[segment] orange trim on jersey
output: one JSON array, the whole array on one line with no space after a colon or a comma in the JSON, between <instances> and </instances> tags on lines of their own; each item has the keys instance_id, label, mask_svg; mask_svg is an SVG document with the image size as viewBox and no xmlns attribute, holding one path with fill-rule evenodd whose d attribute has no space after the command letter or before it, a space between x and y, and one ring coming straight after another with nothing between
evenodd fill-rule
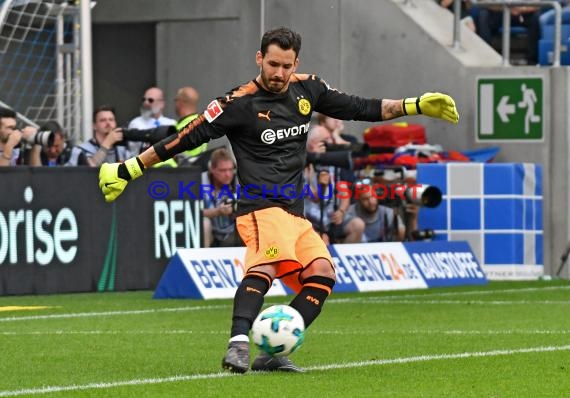
<instances>
[{"instance_id":1,"label":"orange trim on jersey","mask_svg":"<svg viewBox=\"0 0 570 398\"><path fill-rule=\"evenodd\" d=\"M329 296L332 292L332 289L327 286L321 284L315 283L307 283L302 285L304 286L302 287L312 287L320 289L326 291Z\"/></svg>"},{"instance_id":2,"label":"orange trim on jersey","mask_svg":"<svg viewBox=\"0 0 570 398\"><path fill-rule=\"evenodd\" d=\"M291 81L295 82L298 81L302 81L311 79L312 75L313 76L315 75L307 74L293 74L291 78Z\"/></svg>"},{"instance_id":3,"label":"orange trim on jersey","mask_svg":"<svg viewBox=\"0 0 570 398\"><path fill-rule=\"evenodd\" d=\"M183 129L178 132L178 137L180 138L186 135L197 126L203 123L206 119L202 112L198 117L194 119L186 125Z\"/></svg>"},{"instance_id":4,"label":"orange trim on jersey","mask_svg":"<svg viewBox=\"0 0 570 398\"><path fill-rule=\"evenodd\" d=\"M202 112L198 117L194 119L186 125L183 129L179 131L176 138L169 142L164 145L164 149L168 151L173 147L179 144L180 140L187 135L199 125L203 123L206 119Z\"/></svg>"},{"instance_id":5,"label":"orange trim on jersey","mask_svg":"<svg viewBox=\"0 0 570 398\"><path fill-rule=\"evenodd\" d=\"M218 101L219 104L222 109L226 107L235 98L241 97L247 95L251 95L255 93L259 90L255 83L251 81L239 87L230 94L232 95L226 95L223 99L219 98ZM186 125L183 129L178 132L177 138L168 143L164 146L165 150L169 150L173 147L179 144L180 140L185 136L189 134L199 125L203 123L206 119L202 111L199 116Z\"/></svg>"},{"instance_id":6,"label":"orange trim on jersey","mask_svg":"<svg viewBox=\"0 0 570 398\"><path fill-rule=\"evenodd\" d=\"M257 92L259 89L256 84L252 81L249 82L237 88L237 90L233 91L231 97L241 97L247 95L251 95Z\"/></svg>"},{"instance_id":7,"label":"orange trim on jersey","mask_svg":"<svg viewBox=\"0 0 570 398\"><path fill-rule=\"evenodd\" d=\"M254 271L248 271L244 277L244 278L248 276L256 276L263 279L267 281L269 287L271 287L272 283L272 282L271 278L267 275L266 274Z\"/></svg>"}]
</instances>

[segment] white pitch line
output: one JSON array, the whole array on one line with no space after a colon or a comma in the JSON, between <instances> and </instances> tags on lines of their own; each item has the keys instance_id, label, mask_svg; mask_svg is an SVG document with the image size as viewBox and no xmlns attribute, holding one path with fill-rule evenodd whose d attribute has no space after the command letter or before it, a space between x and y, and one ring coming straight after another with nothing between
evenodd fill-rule
<instances>
[{"instance_id":1,"label":"white pitch line","mask_svg":"<svg viewBox=\"0 0 570 398\"><path fill-rule=\"evenodd\" d=\"M437 331L423 331L419 330L415 331L412 331L412 333L420 333L435 334L439 333L451 335L514 335L518 334L527 335L563 335L570 334L570 330L532 330L516 329L510 330L484 330L480 331L474 330L448 330L439 332Z\"/></svg>"},{"instance_id":2,"label":"white pitch line","mask_svg":"<svg viewBox=\"0 0 570 398\"><path fill-rule=\"evenodd\" d=\"M345 303L349 304L352 303L359 303L364 302L368 304L385 304L389 305L398 304L405 304L422 305L426 304L431 305L449 304L456 305L528 305L530 304L545 305L562 304L566 305L570 304L570 301L554 300L542 300L538 301L528 300L468 300L391 300L386 300L379 297L377 298L360 298L348 299L338 303L338 304Z\"/></svg>"},{"instance_id":3,"label":"white pitch line","mask_svg":"<svg viewBox=\"0 0 570 398\"><path fill-rule=\"evenodd\" d=\"M373 329L365 330L359 329L357 330L312 330L310 334L335 335L355 335L388 334L410 334L414 335L421 334L429 334L436 335L440 334L445 335L566 335L570 334L570 330L526 330L522 329L502 330L394 330L377 330ZM15 332L13 333L17 334L20 332Z\"/></svg>"},{"instance_id":4,"label":"white pitch line","mask_svg":"<svg viewBox=\"0 0 570 398\"><path fill-rule=\"evenodd\" d=\"M482 352L471 352L451 354L426 355L400 358L381 360L375 360L356 362L315 366L306 369L308 370L328 370L352 368L371 366L394 364L399 364L440 360L472 358L501 356L530 353L536 353L562 351L566 351L570 350L570 344L563 346L549 346L525 348L512 350L498 350Z\"/></svg>"},{"instance_id":5,"label":"white pitch line","mask_svg":"<svg viewBox=\"0 0 570 398\"><path fill-rule=\"evenodd\" d=\"M9 322L35 320L58 319L109 316L136 315L166 312L176 312L224 309L232 308L230 304L224 305L216 305L194 306L136 310L111 311L55 314L24 316L0 317L0 322ZM570 286L547 286L549 287L537 288L507 289L500 290L480 291L452 292L444 292L420 294L398 295L391 295L374 298L365 297L357 298L328 299L327 303L340 303L372 301L371 300L393 302L398 299L421 298L423 299L444 296L452 296L506 293L529 292L549 290L570 289ZM414 303L424 303L427 301L413 302Z\"/></svg>"},{"instance_id":6,"label":"white pitch line","mask_svg":"<svg viewBox=\"0 0 570 398\"><path fill-rule=\"evenodd\" d=\"M0 335L9 336L30 336L28 335L39 336L82 335L185 335L189 334L202 335L227 335L228 331L204 331L182 330L159 330L155 331L147 330L86 330L82 331L78 330L77 331L69 330L54 330L50 331L32 331L28 332L16 331L0 331Z\"/></svg>"},{"instance_id":7,"label":"white pitch line","mask_svg":"<svg viewBox=\"0 0 570 398\"><path fill-rule=\"evenodd\" d=\"M0 318L0 322L35 320L54 319L79 318L86 317L111 316L124 315L133 315L148 314L166 312L175 312L224 309L231 308L231 305L217 305L199 306L185 307L163 308L155 309L135 310L113 311L95 312L73 313L56 314L44 315L28 316Z\"/></svg>"},{"instance_id":8,"label":"white pitch line","mask_svg":"<svg viewBox=\"0 0 570 398\"><path fill-rule=\"evenodd\" d=\"M566 335L570 334L570 330L535 330L517 329L495 330L401 330L371 329L367 330L359 329L353 329L349 330L311 330L311 334L324 335L358 335L381 334L431 334L435 335L439 334L446 335ZM183 330L88 330L53 330L51 331L31 331L27 332L17 331L1 331L0 336L56 336L79 335L225 335L228 331L205 331Z\"/></svg>"},{"instance_id":9,"label":"white pitch line","mask_svg":"<svg viewBox=\"0 0 570 398\"><path fill-rule=\"evenodd\" d=\"M448 354L426 355L377 360L320 365L304 368L308 371L323 371L395 364L401 364L442 360L503 356L520 354L565 351L570 351L570 345L562 346L547 346L526 348L505 350L497 350L481 352L468 352L452 354ZM36 395L50 393L99 389L104 389L128 386L134 386L188 381L204 379L215 379L239 375L228 373L210 373L208 374L182 375L160 378L137 379L111 382L93 383L81 385L52 386L14 390L10 390L0 391L0 397L8 397L26 395Z\"/></svg>"},{"instance_id":10,"label":"white pitch line","mask_svg":"<svg viewBox=\"0 0 570 398\"><path fill-rule=\"evenodd\" d=\"M478 290L458 292L443 292L431 293L427 289L425 294L407 294L389 295L378 297L378 299L406 299L417 298L453 296L474 295L482 295L505 294L516 293L520 292L524 293L557 290L566 290L570 289L570 285L565 285L561 286L551 286L536 288L530 288L491 290ZM340 302L352 299L350 298L344 298L338 299L332 298L326 302Z\"/></svg>"},{"instance_id":11,"label":"white pitch line","mask_svg":"<svg viewBox=\"0 0 570 398\"><path fill-rule=\"evenodd\" d=\"M212 373L210 374L202 374L192 375L174 376L162 378L157 378L137 379L113 382L92 383L81 385L55 386L51 386L8 391L0 391L0 397L6 397L26 395L35 395L53 393L59 392L78 391L113 388L127 386L132 386L167 383L206 379L212 379L236 376L239 374L229 373Z\"/></svg>"}]
</instances>

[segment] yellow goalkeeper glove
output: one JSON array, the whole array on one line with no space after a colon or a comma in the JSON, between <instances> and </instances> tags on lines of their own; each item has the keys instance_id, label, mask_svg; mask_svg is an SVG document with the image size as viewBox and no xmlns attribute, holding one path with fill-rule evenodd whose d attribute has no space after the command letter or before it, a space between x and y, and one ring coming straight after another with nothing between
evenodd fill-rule
<instances>
[{"instance_id":1,"label":"yellow goalkeeper glove","mask_svg":"<svg viewBox=\"0 0 570 398\"><path fill-rule=\"evenodd\" d=\"M445 94L428 92L419 97L407 98L404 99L402 104L403 110L405 115L413 115L422 114L428 116L445 120L457 124L459 120L459 116L453 99L449 96Z\"/></svg>"},{"instance_id":2,"label":"yellow goalkeeper glove","mask_svg":"<svg viewBox=\"0 0 570 398\"><path fill-rule=\"evenodd\" d=\"M139 177L143 174L144 167L141 161L136 157L129 159L123 163L106 163L102 164L99 173L99 186L107 202L112 202L121 194L130 180L133 180Z\"/></svg>"}]
</instances>

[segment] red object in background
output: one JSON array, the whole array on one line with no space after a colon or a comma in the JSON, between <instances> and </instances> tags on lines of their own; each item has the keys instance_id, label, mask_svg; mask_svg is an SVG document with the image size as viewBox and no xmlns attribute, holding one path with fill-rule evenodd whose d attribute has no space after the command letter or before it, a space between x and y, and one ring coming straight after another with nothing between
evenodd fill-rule
<instances>
[{"instance_id":1,"label":"red object in background","mask_svg":"<svg viewBox=\"0 0 570 398\"><path fill-rule=\"evenodd\" d=\"M363 137L364 141L371 147L384 147L395 148L409 144L426 144L426 134L424 125L401 123L396 123L394 124L389 124L373 126L365 130Z\"/></svg>"},{"instance_id":2,"label":"red object in background","mask_svg":"<svg viewBox=\"0 0 570 398\"><path fill-rule=\"evenodd\" d=\"M445 151L438 153L423 154L414 152L413 150L395 153L396 149L405 146L409 144L422 145L427 143L425 128L423 125L402 123L396 123L394 124L378 125L367 129L363 135L363 139L370 148L370 154L366 157L354 159L354 164L355 168L363 168L367 166L391 165L404 166L410 169L415 169L418 163L435 163L455 161L469 162L472 159L458 151Z\"/></svg>"}]
</instances>

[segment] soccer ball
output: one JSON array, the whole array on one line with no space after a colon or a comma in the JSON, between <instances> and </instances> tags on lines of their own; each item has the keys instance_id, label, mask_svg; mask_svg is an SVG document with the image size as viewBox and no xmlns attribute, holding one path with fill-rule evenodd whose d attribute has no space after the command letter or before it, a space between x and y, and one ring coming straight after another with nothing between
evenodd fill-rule
<instances>
[{"instance_id":1,"label":"soccer ball","mask_svg":"<svg viewBox=\"0 0 570 398\"><path fill-rule=\"evenodd\" d=\"M297 310L287 305L274 305L267 308L260 313L254 321L252 327L252 339L256 346L262 351L272 356L285 356L290 354L300 347L304 340L304 335L305 327L303 318Z\"/></svg>"}]
</instances>

